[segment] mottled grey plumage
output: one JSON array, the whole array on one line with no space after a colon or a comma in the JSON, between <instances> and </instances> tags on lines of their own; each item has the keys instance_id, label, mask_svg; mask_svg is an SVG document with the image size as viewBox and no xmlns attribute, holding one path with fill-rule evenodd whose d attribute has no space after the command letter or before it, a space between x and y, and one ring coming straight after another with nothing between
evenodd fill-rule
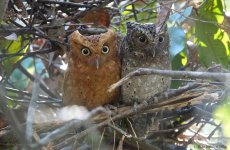
<instances>
[{"instance_id":1,"label":"mottled grey plumage","mask_svg":"<svg viewBox=\"0 0 230 150\"><path fill-rule=\"evenodd\" d=\"M122 77L135 70L141 67L150 67L160 69L170 69L171 66L168 49L169 47L169 39L166 27L164 28L158 33L157 29L155 24L141 24L133 22L127 22L127 34L123 40L121 47L122 61ZM127 83L122 86L122 96L123 102L127 104L131 104L135 102L141 102L148 99L152 96L167 89L169 87L171 78L169 77L165 77L157 75L146 75L144 76L140 76L130 79Z\"/></svg>"}]
</instances>

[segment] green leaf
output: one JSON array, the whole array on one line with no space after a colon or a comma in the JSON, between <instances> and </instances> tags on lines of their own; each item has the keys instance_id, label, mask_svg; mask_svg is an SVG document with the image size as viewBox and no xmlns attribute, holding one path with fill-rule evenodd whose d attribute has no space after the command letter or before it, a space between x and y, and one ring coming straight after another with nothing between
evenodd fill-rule
<instances>
[{"instance_id":1,"label":"green leaf","mask_svg":"<svg viewBox=\"0 0 230 150\"><path fill-rule=\"evenodd\" d=\"M230 129L229 131L230 123L230 105L229 103L230 97L227 97L224 101L224 103L218 107L217 108L214 112L215 116L214 114L214 118L216 119L216 122L220 122L220 118L222 123L223 129L223 133L225 137L230 137ZM230 144L230 140L226 141L228 142L227 145L229 148Z\"/></svg>"},{"instance_id":2,"label":"green leaf","mask_svg":"<svg viewBox=\"0 0 230 150\"><path fill-rule=\"evenodd\" d=\"M121 12L122 16L120 19L125 21L121 21L121 22L118 26L120 31L123 35L126 35L126 22L131 21L136 21L142 23L152 23L156 22L157 15L156 10L156 1L151 1L153 2L149 2L147 6L144 2L138 2L134 3L134 7L135 7L136 13L135 13L137 20L136 20L134 16L134 12L132 11L133 7L133 5L129 4L131 5L124 6L126 7L124 9L121 5L120 8L121 10L125 10ZM112 21L117 22L118 18L114 17ZM128 1L124 2L127 3ZM117 27L117 24L115 24L116 25Z\"/></svg>"},{"instance_id":3,"label":"green leaf","mask_svg":"<svg viewBox=\"0 0 230 150\"><path fill-rule=\"evenodd\" d=\"M184 66L187 61L187 58L183 50L182 52L176 55L172 60L172 70L179 70ZM171 84L171 88L177 88L181 86L182 82L180 81L172 81ZM183 62L184 61L186 62Z\"/></svg>"},{"instance_id":4,"label":"green leaf","mask_svg":"<svg viewBox=\"0 0 230 150\"><path fill-rule=\"evenodd\" d=\"M156 10L156 2L151 2L145 7L141 6L145 3L142 3L142 5L136 5L134 6L140 10L138 14L137 15L138 21L142 23L152 23L156 22L157 15Z\"/></svg>"},{"instance_id":5,"label":"green leaf","mask_svg":"<svg viewBox=\"0 0 230 150\"><path fill-rule=\"evenodd\" d=\"M195 30L195 35L194 40L195 42L198 46L199 53L201 61L205 66L209 66L214 62L220 64L221 64L225 67L228 67L229 57L229 52L230 48L228 44L229 38L227 34L220 28L215 24L221 24L223 21L224 17L222 4L220 0L210 0L205 2L199 10L198 13L199 14L196 19L198 19L198 21L196 21ZM199 21L201 20L205 20L205 22L203 21Z\"/></svg>"},{"instance_id":6,"label":"green leaf","mask_svg":"<svg viewBox=\"0 0 230 150\"><path fill-rule=\"evenodd\" d=\"M26 50L29 48L28 41L29 40L23 40L21 36L18 36L18 40L11 41L9 40L0 40L0 50L1 48L0 54L5 54L3 53L11 54L20 53L18 52L22 53L27 51ZM4 58L3 64L4 70L8 73L10 73L12 71L13 65L23 57L24 56L16 56L14 57Z\"/></svg>"},{"instance_id":7,"label":"green leaf","mask_svg":"<svg viewBox=\"0 0 230 150\"><path fill-rule=\"evenodd\" d=\"M185 34L183 29L179 27L172 27L168 29L170 40L170 49L169 47L170 54L172 57L172 58L176 56L179 53L185 48Z\"/></svg>"},{"instance_id":8,"label":"green leaf","mask_svg":"<svg viewBox=\"0 0 230 150\"><path fill-rule=\"evenodd\" d=\"M222 0L207 0L200 8L198 12L199 16L199 19L203 19L207 21L211 21L216 22L219 24L221 24L223 22L224 18L223 9Z\"/></svg>"}]
</instances>

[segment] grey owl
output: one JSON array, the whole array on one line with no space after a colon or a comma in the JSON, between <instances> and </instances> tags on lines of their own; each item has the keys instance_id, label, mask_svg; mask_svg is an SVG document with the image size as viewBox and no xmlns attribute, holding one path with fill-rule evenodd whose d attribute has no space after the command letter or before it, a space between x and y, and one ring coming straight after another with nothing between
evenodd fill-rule
<instances>
[{"instance_id":1,"label":"grey owl","mask_svg":"<svg viewBox=\"0 0 230 150\"><path fill-rule=\"evenodd\" d=\"M158 69L171 69L171 62L169 56L169 37L167 32L167 28L165 26L157 35L156 25L151 23L141 24L133 22L127 22L127 34L124 38L121 45L122 65L122 77L135 70L141 67L150 67ZM141 102L148 99L152 96L167 89L170 85L171 77L165 77L157 75L145 75L141 76L135 77L131 79L121 87L122 96L123 102L127 104L131 104L135 102Z\"/></svg>"}]
</instances>

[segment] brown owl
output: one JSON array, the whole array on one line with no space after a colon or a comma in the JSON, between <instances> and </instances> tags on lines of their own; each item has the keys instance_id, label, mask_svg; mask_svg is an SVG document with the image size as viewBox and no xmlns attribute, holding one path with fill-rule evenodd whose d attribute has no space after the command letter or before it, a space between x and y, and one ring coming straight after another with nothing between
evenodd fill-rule
<instances>
[{"instance_id":1,"label":"brown owl","mask_svg":"<svg viewBox=\"0 0 230 150\"><path fill-rule=\"evenodd\" d=\"M63 101L65 105L73 105L73 104L85 106L89 109L115 101L119 95L119 88L112 92L107 92L109 86L120 79L121 70L121 66L120 59L118 55L117 38L117 34L109 28L108 31L104 33L93 35L82 35L78 30L72 33L69 38L70 50L67 55L68 57L68 68L65 76L63 90Z\"/></svg>"},{"instance_id":2,"label":"brown owl","mask_svg":"<svg viewBox=\"0 0 230 150\"><path fill-rule=\"evenodd\" d=\"M155 24L145 23L147 24L141 24L133 22L127 22L127 34L123 40L121 47L122 61L122 77L135 70L141 67L149 67L159 69L170 69L171 65L169 55L169 39L166 27L161 30L163 31L158 32ZM122 96L123 102L127 104L131 104L135 102L140 102L148 99L152 96L167 89L170 84L170 77L165 77L157 75L147 75L145 76L141 76L133 78L121 87Z\"/></svg>"}]
</instances>

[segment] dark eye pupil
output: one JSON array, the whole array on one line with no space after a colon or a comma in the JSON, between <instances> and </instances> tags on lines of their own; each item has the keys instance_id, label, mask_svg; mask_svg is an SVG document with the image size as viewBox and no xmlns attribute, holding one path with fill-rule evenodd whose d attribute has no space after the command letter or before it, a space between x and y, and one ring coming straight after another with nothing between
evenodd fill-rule
<instances>
[{"instance_id":1,"label":"dark eye pupil","mask_svg":"<svg viewBox=\"0 0 230 150\"><path fill-rule=\"evenodd\" d=\"M159 37L159 42L163 42L164 40L164 38L163 37Z\"/></svg>"},{"instance_id":2,"label":"dark eye pupil","mask_svg":"<svg viewBox=\"0 0 230 150\"><path fill-rule=\"evenodd\" d=\"M87 55L89 53L88 49L84 49L83 52L83 54Z\"/></svg>"},{"instance_id":3,"label":"dark eye pupil","mask_svg":"<svg viewBox=\"0 0 230 150\"><path fill-rule=\"evenodd\" d=\"M145 42L146 40L147 39L143 36L140 36L139 39L140 42Z\"/></svg>"},{"instance_id":4,"label":"dark eye pupil","mask_svg":"<svg viewBox=\"0 0 230 150\"><path fill-rule=\"evenodd\" d=\"M105 52L109 51L108 50L108 48L107 47L103 47L102 51Z\"/></svg>"}]
</instances>

